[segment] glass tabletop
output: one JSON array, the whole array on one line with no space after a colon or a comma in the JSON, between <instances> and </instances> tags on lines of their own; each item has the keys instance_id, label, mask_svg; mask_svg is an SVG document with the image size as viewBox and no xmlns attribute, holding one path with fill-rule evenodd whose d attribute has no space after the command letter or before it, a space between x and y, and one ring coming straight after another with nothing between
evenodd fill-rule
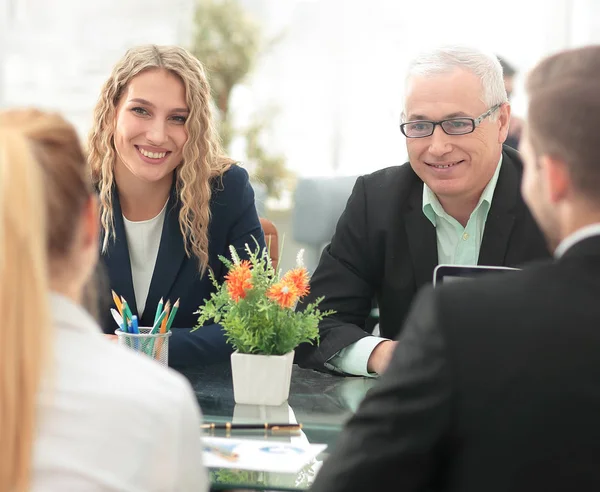
<instances>
[{"instance_id":1,"label":"glass tabletop","mask_svg":"<svg viewBox=\"0 0 600 492\"><path fill-rule=\"evenodd\" d=\"M304 467L299 473L292 474L237 470L233 469L210 469L212 490L225 490L239 488L259 490L275 490L288 491L308 489L323 461L333 447L343 425L374 382L373 378L343 377L301 368L297 366L293 367L289 400L280 406L240 405L234 403L230 364L228 363L182 372L192 384L203 413L204 421L208 423L299 423L303 426L299 433L274 433L261 431L244 431L232 430L228 435L233 438L263 439L301 443L327 444L327 449ZM207 435L226 436L225 431L211 431Z\"/></svg>"}]
</instances>

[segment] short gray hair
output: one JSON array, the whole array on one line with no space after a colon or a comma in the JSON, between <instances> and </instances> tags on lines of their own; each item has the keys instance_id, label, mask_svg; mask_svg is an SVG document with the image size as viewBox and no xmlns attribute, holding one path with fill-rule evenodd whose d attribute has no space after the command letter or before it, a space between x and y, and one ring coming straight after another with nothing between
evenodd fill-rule
<instances>
[{"instance_id":1,"label":"short gray hair","mask_svg":"<svg viewBox=\"0 0 600 492\"><path fill-rule=\"evenodd\" d=\"M457 69L463 69L469 71L479 77L482 84L483 92L480 99L488 108L495 105L508 102L508 98L504 84L502 67L496 55L475 48L463 46L448 46L421 53L409 63L406 81L406 86L413 76L429 76L449 73ZM491 115L496 118L498 113Z\"/></svg>"}]
</instances>

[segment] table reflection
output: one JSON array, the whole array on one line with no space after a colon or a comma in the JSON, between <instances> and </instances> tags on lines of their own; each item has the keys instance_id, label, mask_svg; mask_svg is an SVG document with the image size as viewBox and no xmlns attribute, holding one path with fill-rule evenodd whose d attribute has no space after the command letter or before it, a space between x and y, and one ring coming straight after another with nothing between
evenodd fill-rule
<instances>
[{"instance_id":1,"label":"table reflection","mask_svg":"<svg viewBox=\"0 0 600 492\"><path fill-rule=\"evenodd\" d=\"M298 474L271 473L228 469L215 469L210 471L213 490L223 490L235 488L281 490L307 490L324 460L333 447L345 421L350 417L375 380L361 377L342 377L293 366L290 394L288 401L278 406L234 404L230 364L228 363L192 370L182 371L194 388L205 422L260 423L302 423L302 430L293 433L258 430L218 430L208 431L210 435L292 442L300 444L313 443L323 443L328 445L327 449L308 464Z\"/></svg>"}]
</instances>

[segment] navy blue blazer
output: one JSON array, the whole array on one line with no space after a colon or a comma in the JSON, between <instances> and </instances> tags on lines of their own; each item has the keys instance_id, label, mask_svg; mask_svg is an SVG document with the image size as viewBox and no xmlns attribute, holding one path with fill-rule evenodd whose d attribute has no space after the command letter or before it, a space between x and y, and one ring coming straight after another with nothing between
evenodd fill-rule
<instances>
[{"instance_id":1,"label":"navy blue blazer","mask_svg":"<svg viewBox=\"0 0 600 492\"><path fill-rule=\"evenodd\" d=\"M197 256L188 257L185 253L184 243L178 220L181 203L173 186L167 207L158 254L150 286L145 309L140 321L140 326L152 326L157 305L161 297L174 303L179 297L180 305L172 326L172 334L169 341L169 365L176 367L187 367L212 363L226 359L232 353L232 347L226 342L221 325L211 324L191 332L197 321L198 315L194 314L215 289L207 273L201 278ZM229 245L234 245L242 258L248 258L243 246L247 243L253 250L256 246L253 237L257 240L261 248L265 247L264 236L254 203L254 192L249 182L248 172L235 164L220 178L215 178L212 183L211 216L208 233L209 241L209 267L221 283L228 270L219 259L218 255L230 257ZM116 240L109 241L107 253L100 253L107 275L110 288L127 300L133 313L137 313L128 247L118 193L114 193L113 212ZM105 309L102 318L103 331L113 334L116 327L109 311Z\"/></svg>"}]
</instances>

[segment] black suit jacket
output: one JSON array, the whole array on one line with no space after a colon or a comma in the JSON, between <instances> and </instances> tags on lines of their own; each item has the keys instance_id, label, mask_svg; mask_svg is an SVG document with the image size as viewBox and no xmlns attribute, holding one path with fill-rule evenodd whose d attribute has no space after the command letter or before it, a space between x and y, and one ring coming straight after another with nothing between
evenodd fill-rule
<instances>
[{"instance_id":1,"label":"black suit jacket","mask_svg":"<svg viewBox=\"0 0 600 492\"><path fill-rule=\"evenodd\" d=\"M340 437L333 452L319 472L313 491L323 492L376 490L378 483L393 483L393 490L413 491L508 492L600 490L600 323L600 235L575 244L560 260L514 272L426 290L417 298L388 369L366 397Z\"/></svg>"},{"instance_id":2,"label":"black suit jacket","mask_svg":"<svg viewBox=\"0 0 600 492\"><path fill-rule=\"evenodd\" d=\"M392 167L358 178L331 242L323 252L318 266L311 279L311 292L299 309L321 296L326 298L320 305L323 310L334 309L336 314L326 318L320 324L320 346L305 344L298 347L296 360L302 366L322 369L325 362L340 350L366 336L365 325L375 297L379 308L379 324L381 336L392 339L397 336L417 290L432 281L433 271L438 262L436 229L422 211L423 182L408 163ZM517 151L504 146L503 161L485 227L478 263L482 265L507 266L519 266L531 260L549 256L544 239L522 199L520 192L522 165Z\"/></svg>"},{"instance_id":3,"label":"black suit jacket","mask_svg":"<svg viewBox=\"0 0 600 492\"><path fill-rule=\"evenodd\" d=\"M172 326L173 333L169 341L169 364L176 367L185 367L225 360L233 350L227 343L220 325L208 325L192 333L190 329L197 324L198 315L194 313L215 290L208 275L200 277L198 260L195 256L189 257L185 254L184 243L178 220L181 205L174 185L167 207L158 255L152 278L144 312L139 322L140 326L152 326L156 308L161 297L174 303L179 297L180 305ZM234 245L242 258L248 258L243 246L247 243L253 250L256 246L253 237L257 240L261 248L265 247L264 237L254 203L254 193L249 181L247 172L235 164L222 177L212 180L211 219L208 230L209 244L209 265L219 282L223 282L227 269L217 256L221 255L230 258L229 245ZM108 276L110 288L127 300L133 313L137 313L128 246L118 194L114 192L113 209L116 240L109 241L108 252L101 254ZM104 310L102 323L105 333L114 333L116 326L109 311Z\"/></svg>"}]
</instances>

